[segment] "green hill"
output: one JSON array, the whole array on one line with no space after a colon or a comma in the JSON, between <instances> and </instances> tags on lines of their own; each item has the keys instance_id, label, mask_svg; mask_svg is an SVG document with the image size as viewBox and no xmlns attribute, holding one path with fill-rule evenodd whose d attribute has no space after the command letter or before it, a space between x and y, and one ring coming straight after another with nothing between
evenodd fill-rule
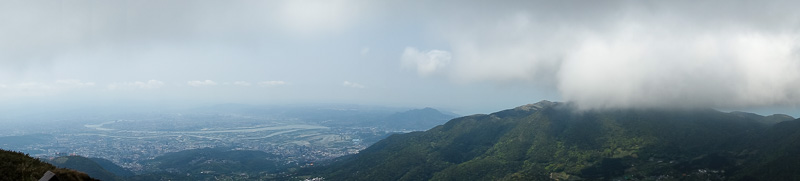
<instances>
[{"instance_id":1,"label":"green hill","mask_svg":"<svg viewBox=\"0 0 800 181\"><path fill-rule=\"evenodd\" d=\"M32 180L37 180L43 176L47 171L51 171L55 173L57 178L62 181L69 181L74 180L78 181L91 180L97 180L88 176L87 174L68 169L58 168L57 167L19 152L8 151L0 149L0 174L0 180L13 180L17 181Z\"/></svg>"},{"instance_id":2,"label":"green hill","mask_svg":"<svg viewBox=\"0 0 800 181\"><path fill-rule=\"evenodd\" d=\"M621 179L638 180L799 180L798 168L800 147L800 120L784 121L771 126L762 122L763 117L744 116L740 113L726 113L708 109L647 110L649 109L581 111L568 104L543 101L536 104L527 105L486 115L475 115L457 118L427 131L393 135L354 155L338 159L325 167L314 170L312 176L322 176L330 180L574 180L582 179L593 180Z\"/></svg>"},{"instance_id":3,"label":"green hill","mask_svg":"<svg viewBox=\"0 0 800 181\"><path fill-rule=\"evenodd\" d=\"M131 171L121 167L118 165L109 160L101 158L88 158L91 160L95 162L104 169L113 174L120 177L127 177L135 175L135 173L131 172Z\"/></svg>"},{"instance_id":4,"label":"green hill","mask_svg":"<svg viewBox=\"0 0 800 181\"><path fill-rule=\"evenodd\" d=\"M61 156L48 161L55 166L65 168L76 170L83 172L94 178L107 181L122 180L113 173L105 169L99 164L93 160L85 157L79 156Z\"/></svg>"}]
</instances>

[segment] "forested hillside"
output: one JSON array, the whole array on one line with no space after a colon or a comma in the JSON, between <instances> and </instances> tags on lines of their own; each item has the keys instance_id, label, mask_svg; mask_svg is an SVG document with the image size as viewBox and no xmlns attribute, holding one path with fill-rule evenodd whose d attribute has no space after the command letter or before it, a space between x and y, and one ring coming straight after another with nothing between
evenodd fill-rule
<instances>
[{"instance_id":1,"label":"forested hillside","mask_svg":"<svg viewBox=\"0 0 800 181\"><path fill-rule=\"evenodd\" d=\"M334 180L573 180L581 179L598 180L618 179L651 180L657 179L680 180L799 180L800 176L797 166L800 147L800 120L784 121L792 118L783 117L743 116L739 113L725 113L710 109L682 109L662 110L638 109L581 111L568 104L543 101L536 104L528 105L487 115L475 115L454 119L443 125L424 132L394 135L377 143L356 155L343 158L312 174Z\"/></svg>"}]
</instances>

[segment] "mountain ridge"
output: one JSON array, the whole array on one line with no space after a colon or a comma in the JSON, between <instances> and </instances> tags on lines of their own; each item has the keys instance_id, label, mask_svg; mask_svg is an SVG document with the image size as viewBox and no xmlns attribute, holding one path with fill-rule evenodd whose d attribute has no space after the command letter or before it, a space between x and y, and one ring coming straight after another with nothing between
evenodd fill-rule
<instances>
[{"instance_id":1,"label":"mountain ridge","mask_svg":"<svg viewBox=\"0 0 800 181\"><path fill-rule=\"evenodd\" d=\"M781 167L787 155L798 152L791 146L754 146L765 140L793 143L800 135L785 131L756 119L731 113L726 113L711 109L631 109L579 110L567 103L542 101L489 114L479 114L457 118L427 131L390 136L355 155L339 159L318 170L318 175L337 180L549 180L634 178L641 179L655 179L659 178L724 180L733 179L793 179L799 177L791 172L776 173L767 175L751 171L759 165L769 167ZM776 123L781 126L794 125L798 120Z\"/></svg>"}]
</instances>

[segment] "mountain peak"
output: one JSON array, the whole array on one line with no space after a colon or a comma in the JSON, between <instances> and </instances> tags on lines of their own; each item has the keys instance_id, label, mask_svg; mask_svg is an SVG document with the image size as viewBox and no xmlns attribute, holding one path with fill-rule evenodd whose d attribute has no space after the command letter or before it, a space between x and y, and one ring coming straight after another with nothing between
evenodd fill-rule
<instances>
[{"instance_id":1,"label":"mountain peak","mask_svg":"<svg viewBox=\"0 0 800 181\"><path fill-rule=\"evenodd\" d=\"M517 110L529 111L532 110L539 110L543 108L550 107L554 106L559 104L559 102L552 102L547 100L543 100L533 104L528 104L514 108Z\"/></svg>"},{"instance_id":2,"label":"mountain peak","mask_svg":"<svg viewBox=\"0 0 800 181\"><path fill-rule=\"evenodd\" d=\"M435 112L441 112L436 109L430 107L426 107L421 109L409 110L412 111L420 111Z\"/></svg>"}]
</instances>

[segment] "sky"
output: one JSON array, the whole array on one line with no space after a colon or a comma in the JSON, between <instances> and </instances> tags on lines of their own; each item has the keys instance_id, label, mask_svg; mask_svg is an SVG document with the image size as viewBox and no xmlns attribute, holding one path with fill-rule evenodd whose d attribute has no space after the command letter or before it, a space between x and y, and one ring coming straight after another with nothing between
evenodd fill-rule
<instances>
[{"instance_id":1,"label":"sky","mask_svg":"<svg viewBox=\"0 0 800 181\"><path fill-rule=\"evenodd\" d=\"M123 104L198 105L233 103L256 104L352 104L442 108L461 114L487 113L545 100L572 102L584 109L647 107L710 107L726 110L750 110L765 114L778 112L800 117L800 14L798 1L559 1L456 1L288 0L258 1L242 0L220 1L158 0L80 1L3 0L0 4L0 108L48 108Z\"/></svg>"}]
</instances>

